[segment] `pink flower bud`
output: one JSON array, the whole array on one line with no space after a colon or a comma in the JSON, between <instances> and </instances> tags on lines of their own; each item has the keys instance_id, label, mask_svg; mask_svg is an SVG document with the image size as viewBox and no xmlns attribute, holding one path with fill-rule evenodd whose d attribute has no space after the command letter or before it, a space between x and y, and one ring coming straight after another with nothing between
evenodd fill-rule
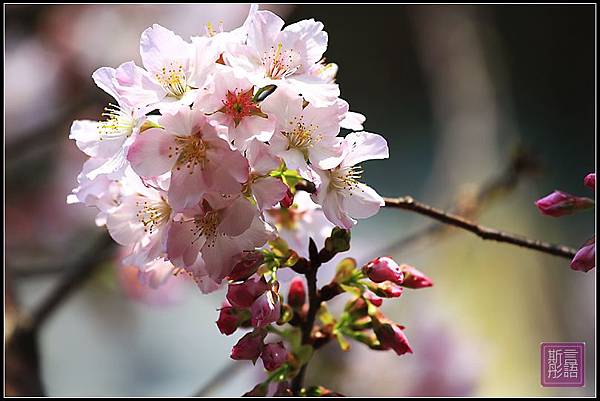
<instances>
[{"instance_id":1,"label":"pink flower bud","mask_svg":"<svg viewBox=\"0 0 600 401\"><path fill-rule=\"evenodd\" d=\"M593 190L595 190L595 173L589 173L584 179L584 185L592 189Z\"/></svg>"},{"instance_id":2,"label":"pink flower bud","mask_svg":"<svg viewBox=\"0 0 600 401\"><path fill-rule=\"evenodd\" d=\"M288 295L288 304L293 308L301 308L305 304L306 298L306 292L304 283L303 279L299 277L295 277L290 284Z\"/></svg>"},{"instance_id":3,"label":"pink flower bud","mask_svg":"<svg viewBox=\"0 0 600 401\"><path fill-rule=\"evenodd\" d=\"M377 296L372 292L368 290L363 293L364 297L374 305L374 306L379 307L383 304L383 299Z\"/></svg>"},{"instance_id":4,"label":"pink flower bud","mask_svg":"<svg viewBox=\"0 0 600 401\"><path fill-rule=\"evenodd\" d=\"M246 334L233 346L230 357L235 360L251 360L254 364L262 352L264 347L263 341L266 335L266 331L258 331L254 331Z\"/></svg>"},{"instance_id":5,"label":"pink flower bud","mask_svg":"<svg viewBox=\"0 0 600 401\"><path fill-rule=\"evenodd\" d=\"M275 322L279 319L281 310L279 296L271 290L264 293L252 303L250 311L251 313L251 323L254 328L262 328L271 323Z\"/></svg>"},{"instance_id":6,"label":"pink flower bud","mask_svg":"<svg viewBox=\"0 0 600 401\"><path fill-rule=\"evenodd\" d=\"M287 359L288 353L282 341L277 343L266 344L260 356L263 362L265 369L269 371L273 371L280 367Z\"/></svg>"},{"instance_id":7,"label":"pink flower bud","mask_svg":"<svg viewBox=\"0 0 600 401\"><path fill-rule=\"evenodd\" d=\"M262 278L251 279L239 284L229 284L229 285L226 297L232 306L238 308L249 308L259 296L269 289L269 285L266 283L265 279L261 277Z\"/></svg>"},{"instance_id":8,"label":"pink flower bud","mask_svg":"<svg viewBox=\"0 0 600 401\"><path fill-rule=\"evenodd\" d=\"M376 285L367 286L374 294L380 297L389 298L395 298L401 296L403 291L403 288L391 282L387 281L387 282L380 283Z\"/></svg>"},{"instance_id":9,"label":"pink flower bud","mask_svg":"<svg viewBox=\"0 0 600 401\"><path fill-rule=\"evenodd\" d=\"M382 349L393 349L398 355L402 355L406 353L411 353L413 352L404 333L399 325L391 323L381 323L375 325L374 330L378 340L379 340Z\"/></svg>"},{"instance_id":10,"label":"pink flower bud","mask_svg":"<svg viewBox=\"0 0 600 401\"><path fill-rule=\"evenodd\" d=\"M401 268L404 274L404 279L403 286L409 288L416 289L433 286L432 280L423 273L412 266L406 264L402 264Z\"/></svg>"},{"instance_id":11,"label":"pink flower bud","mask_svg":"<svg viewBox=\"0 0 600 401\"><path fill-rule=\"evenodd\" d=\"M570 266L574 270L582 271L587 272L595 267L595 239L594 241L586 243L587 244L580 248L571 262Z\"/></svg>"},{"instance_id":12,"label":"pink flower bud","mask_svg":"<svg viewBox=\"0 0 600 401\"><path fill-rule=\"evenodd\" d=\"M280 204L283 208L288 208L292 206L294 201L294 196L290 189L289 188L283 199L281 199Z\"/></svg>"},{"instance_id":13,"label":"pink flower bud","mask_svg":"<svg viewBox=\"0 0 600 401\"><path fill-rule=\"evenodd\" d=\"M536 205L542 214L554 217L558 217L574 213L576 211L590 208L594 206L594 201L585 197L579 197L560 191L554 191L554 192L536 201Z\"/></svg>"},{"instance_id":14,"label":"pink flower bud","mask_svg":"<svg viewBox=\"0 0 600 401\"><path fill-rule=\"evenodd\" d=\"M386 281L390 281L396 284L402 284L403 280L403 274L398 264L394 260L389 257L380 257L373 260L363 267L363 272L368 276L371 281L378 283Z\"/></svg>"},{"instance_id":15,"label":"pink flower bud","mask_svg":"<svg viewBox=\"0 0 600 401\"><path fill-rule=\"evenodd\" d=\"M228 280L236 281L240 281L248 279L251 276L257 271L259 266L263 263L264 257L262 253L257 251L250 252L243 252L237 255L234 259L234 267L231 273L227 277Z\"/></svg>"},{"instance_id":16,"label":"pink flower bud","mask_svg":"<svg viewBox=\"0 0 600 401\"><path fill-rule=\"evenodd\" d=\"M235 332L238 326L238 318L236 312L234 308L230 306L225 306L220 309L219 317L216 323L218 327L220 332L225 335L230 335Z\"/></svg>"}]
</instances>

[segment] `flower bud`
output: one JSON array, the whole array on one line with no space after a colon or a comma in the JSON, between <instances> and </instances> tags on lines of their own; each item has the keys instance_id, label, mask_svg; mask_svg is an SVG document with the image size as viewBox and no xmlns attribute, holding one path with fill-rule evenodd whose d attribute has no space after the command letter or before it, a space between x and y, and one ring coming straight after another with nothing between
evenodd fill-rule
<instances>
[{"instance_id":1,"label":"flower bud","mask_svg":"<svg viewBox=\"0 0 600 401\"><path fill-rule=\"evenodd\" d=\"M264 257L262 253L257 251L250 252L243 252L237 255L234 259L234 266L232 271L227 277L228 280L236 281L240 281L247 280L251 276L257 272L258 268L264 261Z\"/></svg>"},{"instance_id":2,"label":"flower bud","mask_svg":"<svg viewBox=\"0 0 600 401\"><path fill-rule=\"evenodd\" d=\"M218 327L220 332L225 335L230 335L235 332L238 326L238 318L235 309L232 307L227 305L220 309L219 317L216 323Z\"/></svg>"},{"instance_id":3,"label":"flower bud","mask_svg":"<svg viewBox=\"0 0 600 401\"><path fill-rule=\"evenodd\" d=\"M363 294L364 298L365 298L374 305L374 306L379 307L383 304L383 299L377 296L372 292L368 290L366 290Z\"/></svg>"},{"instance_id":4,"label":"flower bud","mask_svg":"<svg viewBox=\"0 0 600 401\"><path fill-rule=\"evenodd\" d=\"M399 265L394 260L389 257L380 257L374 259L363 267L363 273L372 281L376 283L381 283L385 281L390 281L399 285L403 283L403 273Z\"/></svg>"},{"instance_id":5,"label":"flower bud","mask_svg":"<svg viewBox=\"0 0 600 401\"><path fill-rule=\"evenodd\" d=\"M379 323L375 324L374 331L380 343L381 349L393 349L398 355L402 355L406 353L412 353L412 350L404 333L399 325L393 323L389 323Z\"/></svg>"},{"instance_id":6,"label":"flower bud","mask_svg":"<svg viewBox=\"0 0 600 401\"><path fill-rule=\"evenodd\" d=\"M432 280L423 273L412 266L406 264L402 264L401 268L404 274L404 281L401 285L408 288L416 289L433 286Z\"/></svg>"},{"instance_id":7,"label":"flower bud","mask_svg":"<svg viewBox=\"0 0 600 401\"><path fill-rule=\"evenodd\" d=\"M272 291L268 291L264 293L253 302L251 306L251 323L254 328L262 328L278 320L280 316L281 308L279 299L279 295Z\"/></svg>"},{"instance_id":8,"label":"flower bud","mask_svg":"<svg viewBox=\"0 0 600 401\"><path fill-rule=\"evenodd\" d=\"M554 192L536 201L536 205L541 212L545 215L554 217L558 217L574 213L576 211L591 208L594 206L594 201L585 197L579 197L560 191L554 191Z\"/></svg>"},{"instance_id":9,"label":"flower bud","mask_svg":"<svg viewBox=\"0 0 600 401\"><path fill-rule=\"evenodd\" d=\"M277 343L266 344L260 356L263 362L265 369L269 371L273 371L280 367L287 359L288 353L282 341Z\"/></svg>"},{"instance_id":10,"label":"flower bud","mask_svg":"<svg viewBox=\"0 0 600 401\"><path fill-rule=\"evenodd\" d=\"M264 349L264 345L263 341L266 335L266 331L258 331L254 331L246 334L233 346L230 357L235 360L251 360L254 364Z\"/></svg>"},{"instance_id":11,"label":"flower bud","mask_svg":"<svg viewBox=\"0 0 600 401\"><path fill-rule=\"evenodd\" d=\"M263 277L259 278L251 279L239 284L229 284L229 285L226 297L232 306L238 308L249 308L259 296L269 289L269 286Z\"/></svg>"},{"instance_id":12,"label":"flower bud","mask_svg":"<svg viewBox=\"0 0 600 401\"><path fill-rule=\"evenodd\" d=\"M592 189L593 190L595 190L595 173L589 173L584 179L584 185Z\"/></svg>"},{"instance_id":13,"label":"flower bud","mask_svg":"<svg viewBox=\"0 0 600 401\"><path fill-rule=\"evenodd\" d=\"M575 270L587 272L595 267L595 240L587 243L579 249L575 256L572 260L570 265L573 270Z\"/></svg>"},{"instance_id":14,"label":"flower bud","mask_svg":"<svg viewBox=\"0 0 600 401\"><path fill-rule=\"evenodd\" d=\"M386 298L395 298L401 296L403 291L403 288L389 281L387 282L380 283L376 285L369 285L368 287L375 295Z\"/></svg>"},{"instance_id":15,"label":"flower bud","mask_svg":"<svg viewBox=\"0 0 600 401\"><path fill-rule=\"evenodd\" d=\"M306 291L303 279L299 277L295 277L291 282L289 287L288 298L288 304L293 308L298 309L302 307L305 303L306 299Z\"/></svg>"},{"instance_id":16,"label":"flower bud","mask_svg":"<svg viewBox=\"0 0 600 401\"><path fill-rule=\"evenodd\" d=\"M326 238L324 246L324 249L330 253L337 253L344 252L350 249L350 245L351 235L350 230L346 230L342 228L338 227L333 227L330 237Z\"/></svg>"},{"instance_id":17,"label":"flower bud","mask_svg":"<svg viewBox=\"0 0 600 401\"><path fill-rule=\"evenodd\" d=\"M294 201L294 196L290 189L288 189L285 195L280 201L280 203L281 207L286 208L288 208L292 206Z\"/></svg>"}]
</instances>

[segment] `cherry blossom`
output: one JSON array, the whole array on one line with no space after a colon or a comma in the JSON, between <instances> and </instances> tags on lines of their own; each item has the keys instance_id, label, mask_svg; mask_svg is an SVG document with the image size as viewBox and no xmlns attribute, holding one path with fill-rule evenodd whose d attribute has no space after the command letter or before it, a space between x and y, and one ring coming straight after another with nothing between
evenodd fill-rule
<instances>
[{"instance_id":1,"label":"cherry blossom","mask_svg":"<svg viewBox=\"0 0 600 401\"><path fill-rule=\"evenodd\" d=\"M361 162L372 159L383 159L389 156L387 144L384 138L379 135L366 132L354 132L347 135L344 142L344 153L342 161L335 167L329 170L316 170L320 177L321 183L316 194L312 196L314 201L322 205L324 213L330 221L340 227L350 229L356 222L355 218L368 218L377 213L380 207L384 205L383 198L379 195L373 189L358 181L362 173L362 169L356 165Z\"/></svg>"},{"instance_id":2,"label":"cherry blossom","mask_svg":"<svg viewBox=\"0 0 600 401\"><path fill-rule=\"evenodd\" d=\"M278 89L263 102L262 110L276 119L277 125L270 143L273 152L284 160L288 168L297 170L304 178L315 181L317 177L307 163L323 169L333 168L340 163L342 154L342 138L337 137L340 130L340 123L348 110L348 104L344 101L339 99L331 105L323 107L316 107L310 103L304 107L304 99L288 88L283 87Z\"/></svg>"},{"instance_id":3,"label":"cherry blossom","mask_svg":"<svg viewBox=\"0 0 600 401\"><path fill-rule=\"evenodd\" d=\"M200 91L196 101L198 107L205 112L210 120L228 127L228 140L234 143L236 147L242 150L246 148L249 141L255 138L263 142L269 141L273 133L275 122L262 112L259 104L254 100L255 88L251 82L244 78L236 76L233 69L223 66L217 66L218 73L213 75Z\"/></svg>"},{"instance_id":4,"label":"cherry blossom","mask_svg":"<svg viewBox=\"0 0 600 401\"><path fill-rule=\"evenodd\" d=\"M171 204L176 211L195 206L203 197L205 193L211 191L226 194L234 194L239 193L248 176L248 162L238 151L232 150L228 142L222 138L226 131L226 127L211 125L201 111L183 106L174 113L165 112L159 120L160 128L151 128L138 137L128 152L128 157L134 170L143 177L155 177L171 171L171 180L168 192Z\"/></svg>"},{"instance_id":5,"label":"cherry blossom","mask_svg":"<svg viewBox=\"0 0 600 401\"><path fill-rule=\"evenodd\" d=\"M324 65L320 62L327 47L328 35L323 30L323 24L312 19L301 21L290 25L282 29L285 21L269 11L262 10L251 14L248 24L248 36L246 45L232 47L223 55L226 63L245 73L254 84L260 87L273 83L281 87L290 86L298 94L302 94L306 100L317 106L323 106L333 103L339 95L339 88L332 80L331 75L317 72Z\"/></svg>"},{"instance_id":6,"label":"cherry blossom","mask_svg":"<svg viewBox=\"0 0 600 401\"><path fill-rule=\"evenodd\" d=\"M206 276L216 283L220 283L233 269L235 256L244 251L252 250L265 244L267 240L273 238L273 229L260 218L258 211L249 201L242 197L226 201L212 197L196 207L185 211L171 226L168 234L167 247L168 257L176 267L181 267L189 271L194 276Z\"/></svg>"}]
</instances>

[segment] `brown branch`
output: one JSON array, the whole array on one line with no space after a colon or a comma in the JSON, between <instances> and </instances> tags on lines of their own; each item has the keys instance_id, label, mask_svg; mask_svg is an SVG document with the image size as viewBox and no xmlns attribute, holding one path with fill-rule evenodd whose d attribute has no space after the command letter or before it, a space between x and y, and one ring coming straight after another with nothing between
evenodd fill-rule
<instances>
[{"instance_id":1,"label":"brown branch","mask_svg":"<svg viewBox=\"0 0 600 401\"><path fill-rule=\"evenodd\" d=\"M562 245L558 245L536 240L486 227L477 224L460 216L440 210L428 205L419 202L408 196L396 198L384 198L386 207L397 208L412 211L432 218L442 223L463 229L476 235L485 240L490 240L507 243L523 247L540 251L546 253L571 259L575 256L576 250L572 248Z\"/></svg>"},{"instance_id":2,"label":"brown branch","mask_svg":"<svg viewBox=\"0 0 600 401\"><path fill-rule=\"evenodd\" d=\"M318 310L321 304L321 298L317 288L317 271L321 264L315 245L311 238L309 248L310 252L310 263L304 273L307 281L308 293L309 307L305 320L301 323L302 339L302 344L312 344L312 340L311 336ZM299 396L303 387L304 379L308 362L300 368L297 375L292 379L291 390L295 396Z\"/></svg>"},{"instance_id":3,"label":"brown branch","mask_svg":"<svg viewBox=\"0 0 600 401\"><path fill-rule=\"evenodd\" d=\"M11 315L15 316L15 321L11 323L12 329L5 337L5 348L7 355L7 372L7 385L8 393L13 395L44 396L45 392L42 384L39 359L38 342L38 335L41 327L51 315L71 294L91 277L96 268L109 258L113 254L114 243L107 234L103 234L101 238L75 263L71 266L67 266L65 274L59 282L31 314L12 312Z\"/></svg>"}]
</instances>

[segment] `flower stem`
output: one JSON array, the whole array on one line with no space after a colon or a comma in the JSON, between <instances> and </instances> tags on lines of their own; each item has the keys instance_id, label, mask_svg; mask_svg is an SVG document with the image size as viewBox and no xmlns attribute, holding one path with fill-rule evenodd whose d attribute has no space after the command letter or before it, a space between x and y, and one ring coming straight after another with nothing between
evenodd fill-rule
<instances>
[{"instance_id":1,"label":"flower stem","mask_svg":"<svg viewBox=\"0 0 600 401\"><path fill-rule=\"evenodd\" d=\"M311 344L312 340L311 336L317 313L321 303L321 299L317 289L317 271L321 264L318 258L311 258L309 267L305 273L305 275L307 282L308 292L309 308L305 321L301 324L302 338L302 345ZM291 390L294 395L298 396L303 387L304 379L308 362L300 368L299 372L292 381Z\"/></svg>"}]
</instances>

